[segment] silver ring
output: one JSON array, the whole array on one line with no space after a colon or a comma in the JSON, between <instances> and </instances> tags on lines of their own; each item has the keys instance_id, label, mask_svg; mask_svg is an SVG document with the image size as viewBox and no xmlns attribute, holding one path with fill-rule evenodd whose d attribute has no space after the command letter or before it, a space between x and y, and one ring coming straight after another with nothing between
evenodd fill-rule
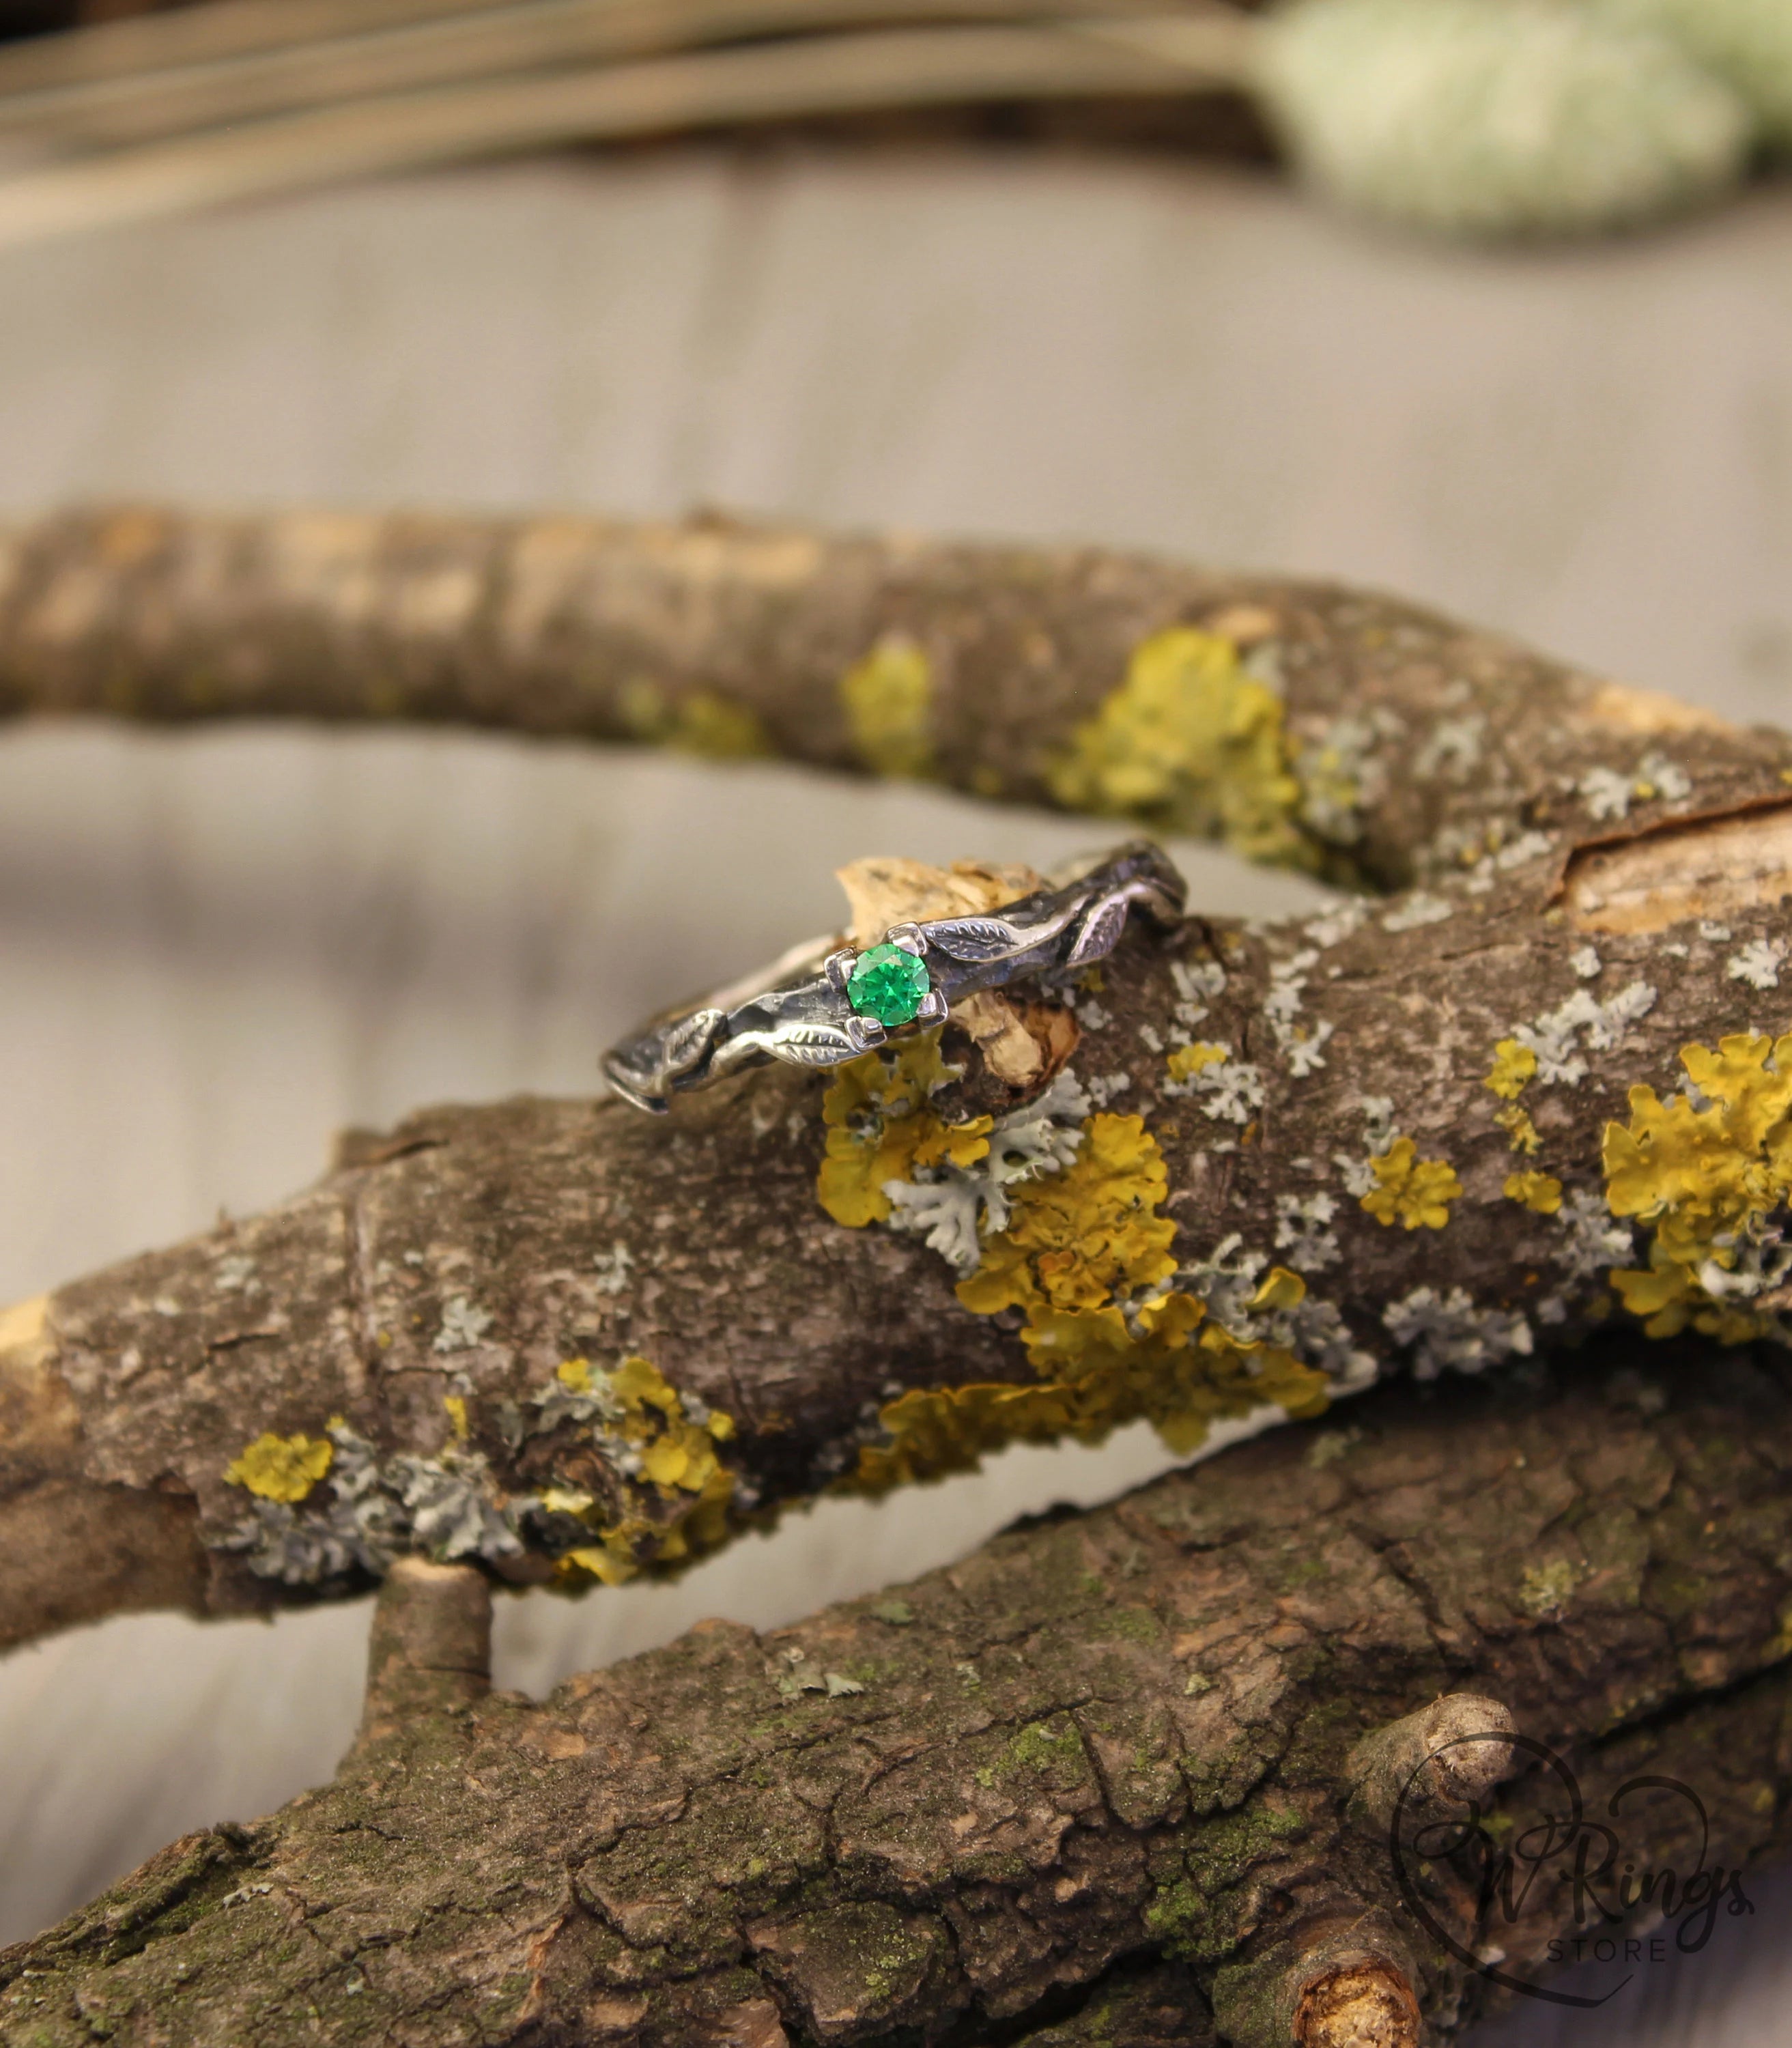
<instances>
[{"instance_id":1,"label":"silver ring","mask_svg":"<svg viewBox=\"0 0 1792 2048\"><path fill-rule=\"evenodd\" d=\"M1114 950L1135 907L1163 925L1181 918L1186 893L1182 879L1159 847L1146 840L1129 842L1062 881L987 914L892 925L879 942L859 950L830 939L796 947L758 976L657 1018L603 1055L602 1069L613 1090L639 1109L663 1114L674 1094L700 1088L768 1059L816 1069L839 1065L905 1034L944 1022L950 1009L968 995L1025 979L1057 986Z\"/></svg>"}]
</instances>

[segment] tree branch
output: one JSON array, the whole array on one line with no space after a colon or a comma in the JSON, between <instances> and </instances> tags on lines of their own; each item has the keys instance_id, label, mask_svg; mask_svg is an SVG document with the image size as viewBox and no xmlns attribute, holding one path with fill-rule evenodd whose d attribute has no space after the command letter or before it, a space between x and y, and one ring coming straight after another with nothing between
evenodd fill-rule
<instances>
[{"instance_id":1,"label":"tree branch","mask_svg":"<svg viewBox=\"0 0 1792 2048\"><path fill-rule=\"evenodd\" d=\"M1784 1339L1792 1090L1767 1037L1783 1022L1778 903L1792 886L1786 741L1724 727L1381 600L1107 556L830 541L708 523L681 529L114 514L20 529L0 552L0 697L15 709L463 717L534 730L758 743L831 766L861 760L1219 834L1256 853L1413 887L1391 902L1267 926L1197 918L1164 939L1136 932L1084 986L956 1015L941 1040L820 1080L781 1069L742 1077L656 1121L611 1104L529 1101L422 1112L384 1140L358 1136L322 1185L277 1209L55 1291L0 1322L0 1641L128 1607L177 1604L210 1614L360 1588L408 1551L575 1585L681 1565L743 1523L835 1484L874 1488L971 1465L988 1448L1153 1420L1173 1445L1317 1410L1390 1368L1480 1372L1630 1313L1652 1334ZM1025 877L893 865L851 875L860 923L1016 894Z\"/></svg>"},{"instance_id":2,"label":"tree branch","mask_svg":"<svg viewBox=\"0 0 1792 2048\"><path fill-rule=\"evenodd\" d=\"M1087 548L1014 548L833 536L706 518L678 526L632 526L591 518L506 520L330 513L230 517L142 509L77 513L0 531L0 712L91 712L173 721L248 716L442 721L733 754L762 751L837 771L921 774L986 797L1129 816L1155 828L1222 836L1243 851L1394 888L1446 875L1533 830L1582 836L1604 817L1630 832L1666 819L1784 798L1792 747L1782 735L1736 734L1707 713L1563 668L1509 642L1392 600L1326 586L1219 574L1156 557ZM1280 692L1276 708L1247 699L1243 747L1179 724L1162 661L1103 733L1078 741L1154 635L1192 623L1225 634ZM1650 779L1642 764L1664 751L1693 785Z\"/></svg>"},{"instance_id":3,"label":"tree branch","mask_svg":"<svg viewBox=\"0 0 1792 2048\"><path fill-rule=\"evenodd\" d=\"M1784 1356L1792 1169L1792 1039L1775 1043L1791 851L1787 742L1730 729L1384 601L1102 554L943 548L696 526L177 517L80 517L0 536L0 702L12 711L442 718L909 774L1220 836L1242 851L1404 894L1274 927L1211 919L1127 938L1096 978L964 1005L941 1035L820 1078L766 1069L649 1120L612 1104L526 1102L422 1112L386 1139L351 1134L329 1179L282 1208L61 1289L0 1318L0 1640L134 1605L221 1612L385 1582L363 1732L336 1785L265 1822L188 1839L76 1919L9 1957L0 2039L564 2039L739 2044L987 2037L1061 2048L1108 2038L1352 2048L1449 2031L1490 1996L1478 1954L1524 1977L1560 1930L1561 1887L1511 1926L1487 1918L1467 1846L1398 1883L1390 1834L1489 1796L1522 1831L1553 1797L1544 1766L1494 1790L1539 1741L1569 1752L1590 1803L1642 1772L1695 1787L1729 1870L1783 1836L1792 1404ZM534 1706L486 1692L488 1576L582 1585L683 1562L793 1499L966 1468L991 1446L1152 1420L1175 1447L1320 1409L1397 1366L1440 1386L1380 1389L1345 1431L1285 1432L1094 1516L1043 1523L912 1589L761 1640L722 1623ZM848 872L855 927L1003 902L1030 877L877 863ZM1593 1337L1606 1363L1551 1391L1533 1355L1618 1317L1670 1345ZM1652 1806L1635 1822L1639 1855L1687 1864L1686 1812Z\"/></svg>"},{"instance_id":4,"label":"tree branch","mask_svg":"<svg viewBox=\"0 0 1792 2048\"><path fill-rule=\"evenodd\" d=\"M1792 1378L1783 1356L1650 1351L1631 1340L1565 1375L1378 1390L1339 1428L1283 1430L1092 1514L1041 1519L894 1595L845 1604L770 1635L710 1622L670 1647L569 1682L541 1705L482 1689L465 1647L479 1631L478 1575L406 1566L382 1595L367 1727L335 1782L259 1822L187 1837L64 1925L0 1958L0 2042L52 2048L95 2038L263 2048L289 2042L708 2044L1004 2040L1039 2048L1211 2042L1218 2032L1246 2048L1379 2048L1451 2034L1500 1994L1470 1959L1499 1949L1507 1977L1532 1982L1551 1938L1572 1931L1573 1885L1539 1881L1515 1920L1478 1895L1475 1855L1407 1856L1402 1893L1387 1824L1415 1767L1418 1821L1491 1802L1481 1845L1534 1824L1561 1789L1542 1764L1508 1778L1510 1735L1552 1747L1573 1768L1590 1814L1639 1775L1682 1780L1710 1816L1703 1868L1733 1872L1786 1842L1792 1538ZM1626 1804L1622 1848L1643 1867L1695 1868L1697 1825L1684 1800Z\"/></svg>"}]
</instances>

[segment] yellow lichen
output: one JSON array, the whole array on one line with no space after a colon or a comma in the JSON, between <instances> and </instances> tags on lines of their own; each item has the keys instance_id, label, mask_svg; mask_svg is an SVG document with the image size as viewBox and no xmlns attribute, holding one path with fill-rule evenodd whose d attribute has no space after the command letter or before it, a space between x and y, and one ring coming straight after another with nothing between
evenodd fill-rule
<instances>
[{"instance_id":1,"label":"yellow lichen","mask_svg":"<svg viewBox=\"0 0 1792 2048\"><path fill-rule=\"evenodd\" d=\"M1077 1158L1059 1172L1013 1188L1009 1227L987 1241L978 1270L958 1286L959 1299L976 1313L1024 1311L1023 1343L1041 1384L982 1383L907 1392L881 1411L889 1442L863 1450L855 1484L876 1491L903 1480L972 1468L985 1451L1014 1441L1097 1440L1122 1423L1145 1418L1179 1454L1197 1448L1213 1422L1273 1403L1302 1416L1323 1410L1329 1383L1286 1351L1240 1340L1208 1316L1204 1302L1183 1291L1158 1291L1176 1271L1173 1222L1158 1213L1167 1193L1167 1172L1155 1140L1138 1117L1102 1113L1088 1119ZM1304 1282L1286 1269L1272 1269L1250 1305L1254 1313L1291 1308L1304 1298Z\"/></svg>"},{"instance_id":2,"label":"yellow lichen","mask_svg":"<svg viewBox=\"0 0 1792 2048\"><path fill-rule=\"evenodd\" d=\"M1497 1042L1493 1066L1484 1081L1484 1086L1500 1096L1514 1102L1537 1072L1538 1062L1534 1051L1509 1037Z\"/></svg>"},{"instance_id":3,"label":"yellow lichen","mask_svg":"<svg viewBox=\"0 0 1792 2048\"><path fill-rule=\"evenodd\" d=\"M1687 1096L1674 1094L1664 1104L1652 1088L1639 1085L1629 1091L1630 1122L1606 1125L1602 1150L1608 1202L1614 1216L1633 1219L1653 1230L1647 1270L1613 1270L1609 1277L1628 1311L1641 1317L1649 1336L1671 1336L1689 1325L1728 1343L1746 1340L1773 1328L1770 1317L1728 1296L1720 1275L1736 1270L1739 1244L1792 1194L1792 1034L1773 1041L1763 1034L1742 1034L1723 1038L1716 1053L1693 1043L1681 1049L1681 1065L1709 1107L1696 1110Z\"/></svg>"},{"instance_id":4,"label":"yellow lichen","mask_svg":"<svg viewBox=\"0 0 1792 2048\"><path fill-rule=\"evenodd\" d=\"M1103 1433L1118 1422L1143 1417L1151 1421L1171 1449L1181 1455L1199 1447L1214 1420L1240 1415L1270 1402L1298 1417L1317 1414L1327 1406L1328 1381L1284 1350L1241 1341L1207 1315L1204 1302L1174 1291L1127 1319L1117 1307L1036 1313L1023 1335L1030 1361L1074 1406L1080 1435ZM1274 1268L1251 1303L1254 1311L1294 1305L1305 1296L1305 1283L1286 1269Z\"/></svg>"},{"instance_id":5,"label":"yellow lichen","mask_svg":"<svg viewBox=\"0 0 1792 2048\"><path fill-rule=\"evenodd\" d=\"M968 1166L987 1154L992 1120L987 1116L947 1126L926 1107L931 1095L957 1072L941 1059L937 1031L908 1041L888 1056L871 1053L838 1069L823 1100L827 1144L816 1185L821 1206L836 1221L855 1228L885 1220L891 1210L883 1188L891 1181L911 1179L916 1169L945 1163Z\"/></svg>"},{"instance_id":6,"label":"yellow lichen","mask_svg":"<svg viewBox=\"0 0 1792 2048\"><path fill-rule=\"evenodd\" d=\"M562 1566L616 1585L635 1576L649 1557L656 1564L678 1562L723 1542L735 1483L715 1447L735 1434L733 1418L721 1410L711 1411L700 1424L688 1419L683 1397L647 1358L631 1354L607 1372L593 1367L583 1358L564 1362L556 1370L563 1383L576 1391L606 1394L621 1412L608 1432L637 1451L642 1475L654 1491L615 1519L595 1528L595 1542L568 1552ZM581 1491L557 1489L543 1503L586 1519L593 1517L595 1503Z\"/></svg>"},{"instance_id":7,"label":"yellow lichen","mask_svg":"<svg viewBox=\"0 0 1792 2048\"><path fill-rule=\"evenodd\" d=\"M1282 703L1273 691L1245 670L1232 641L1193 628L1177 626L1157 633L1135 648L1124 681L1073 735L1069 749L1049 770L1048 783L1057 801L1071 809L1134 817L1164 829L1219 838L1248 858L1311 867L1316 852L1294 822L1301 792L1288 762Z\"/></svg>"},{"instance_id":8,"label":"yellow lichen","mask_svg":"<svg viewBox=\"0 0 1792 2048\"><path fill-rule=\"evenodd\" d=\"M1362 756L1353 749L1343 748L1330 739L1303 749L1298 761L1303 814L1309 820L1336 820L1343 831L1353 834L1358 828L1355 815L1363 800Z\"/></svg>"},{"instance_id":9,"label":"yellow lichen","mask_svg":"<svg viewBox=\"0 0 1792 2048\"><path fill-rule=\"evenodd\" d=\"M1504 1182L1503 1192L1506 1198L1519 1203L1528 1209L1541 1215L1554 1215L1561 1208L1562 1184L1557 1178L1541 1172L1526 1171L1511 1174Z\"/></svg>"},{"instance_id":10,"label":"yellow lichen","mask_svg":"<svg viewBox=\"0 0 1792 2048\"><path fill-rule=\"evenodd\" d=\"M1416 1147L1411 1138L1396 1137L1384 1153L1369 1162L1379 1185L1360 1198L1360 1207L1387 1227L1398 1222L1410 1231L1421 1227L1441 1230L1449 1222L1449 1204L1464 1192L1456 1173L1445 1161L1416 1159Z\"/></svg>"},{"instance_id":11,"label":"yellow lichen","mask_svg":"<svg viewBox=\"0 0 1792 2048\"><path fill-rule=\"evenodd\" d=\"M1174 1222L1157 1212L1167 1193L1167 1170L1155 1140L1138 1116L1104 1113L1089 1118L1076 1158L1061 1172L1026 1183L1016 1190L1008 1229L988 1241L979 1270L957 1286L958 1298L976 1313L993 1314L1009 1307L1057 1310L1094 1308L1116 1297L1131 1297L1156 1286L1175 1272Z\"/></svg>"},{"instance_id":12,"label":"yellow lichen","mask_svg":"<svg viewBox=\"0 0 1792 2048\"><path fill-rule=\"evenodd\" d=\"M839 690L856 752L866 766L883 777L918 778L929 774L933 761L929 717L933 686L931 665L925 650L905 636L893 634L882 638L840 678Z\"/></svg>"},{"instance_id":13,"label":"yellow lichen","mask_svg":"<svg viewBox=\"0 0 1792 2048\"><path fill-rule=\"evenodd\" d=\"M328 1438L312 1438L299 1433L288 1438L266 1432L252 1441L225 1470L226 1482L243 1488L262 1499L292 1504L303 1501L328 1472L335 1453Z\"/></svg>"},{"instance_id":14,"label":"yellow lichen","mask_svg":"<svg viewBox=\"0 0 1792 2048\"><path fill-rule=\"evenodd\" d=\"M1177 1081L1187 1080L1208 1066L1224 1062L1230 1055L1226 1046L1207 1042L1198 1042L1175 1048L1167 1055L1166 1065L1172 1079Z\"/></svg>"},{"instance_id":15,"label":"yellow lichen","mask_svg":"<svg viewBox=\"0 0 1792 2048\"><path fill-rule=\"evenodd\" d=\"M466 1442L471 1432L467 1399L460 1394L449 1394L444 1397L444 1407L448 1414L453 1434L457 1441Z\"/></svg>"},{"instance_id":16,"label":"yellow lichen","mask_svg":"<svg viewBox=\"0 0 1792 2048\"><path fill-rule=\"evenodd\" d=\"M637 740L709 758L723 760L762 758L774 751L758 714L749 707L704 688L688 692L673 698L650 678L637 677L623 687L619 707L623 722Z\"/></svg>"},{"instance_id":17,"label":"yellow lichen","mask_svg":"<svg viewBox=\"0 0 1792 2048\"><path fill-rule=\"evenodd\" d=\"M875 1492L904 1482L975 1469L984 1453L1016 1441L1100 1441L1123 1423L1146 1418L1178 1456L1200 1448L1213 1422L1275 1404L1295 1418L1317 1416L1327 1406L1329 1383L1324 1375L1301 1364L1286 1351L1239 1341L1220 1325L1207 1320L1202 1302L1174 1291L1127 1319L1118 1307L1036 1313L1024 1333L1031 1363L1050 1377L1038 1386L984 1383L907 1392L880 1411L889 1443L863 1449L854 1484ZM1278 1268L1274 1280L1301 1288L1297 1278Z\"/></svg>"},{"instance_id":18,"label":"yellow lichen","mask_svg":"<svg viewBox=\"0 0 1792 2048\"><path fill-rule=\"evenodd\" d=\"M1495 1113L1494 1122L1507 1133L1511 1150L1534 1157L1541 1150L1541 1137L1530 1115L1515 1104Z\"/></svg>"},{"instance_id":19,"label":"yellow lichen","mask_svg":"<svg viewBox=\"0 0 1792 2048\"><path fill-rule=\"evenodd\" d=\"M853 1484L877 1491L900 1480L973 1468L983 1452L1004 1443L1071 1435L1092 1441L1123 1422L1146 1417L1178 1453L1195 1449L1214 1420L1274 1403L1301 1415L1324 1407L1329 1382L1284 1351L1239 1338L1208 1317L1203 1301L1166 1286L1177 1270L1173 1221L1160 1212L1168 1193L1168 1172L1156 1141L1138 1116L1101 1112L1086 1119L1076 1155L1057 1171L1010 1185L1007 1228L984 1240L979 1267L956 1290L964 1307L981 1314L1023 1312L1022 1342L1041 1384L980 1383L906 1392L881 1413L889 1441L863 1449ZM840 1069L826 1093L827 1150L818 1178L818 1199L836 1221L861 1228L890 1213L884 1185L923 1166L972 1164L987 1154L989 1119L948 1127L927 1105L951 1075L931 1036ZM1253 1313L1290 1309L1304 1298L1304 1282L1286 1269L1273 1269L1251 1305Z\"/></svg>"}]
</instances>

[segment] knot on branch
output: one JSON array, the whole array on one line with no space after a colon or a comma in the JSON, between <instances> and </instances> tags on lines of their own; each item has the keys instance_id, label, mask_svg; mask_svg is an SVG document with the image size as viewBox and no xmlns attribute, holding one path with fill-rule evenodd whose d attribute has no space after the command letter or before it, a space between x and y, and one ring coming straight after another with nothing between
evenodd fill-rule
<instances>
[{"instance_id":1,"label":"knot on branch","mask_svg":"<svg viewBox=\"0 0 1792 2048\"><path fill-rule=\"evenodd\" d=\"M1513 1771L1516 1724L1509 1710L1496 1700L1468 1693L1449 1694L1364 1737L1352 1752L1346 1773L1352 1788L1351 1813L1375 1830L1385 1830L1401 1811L1415 1817L1429 1817L1480 1802Z\"/></svg>"}]
</instances>

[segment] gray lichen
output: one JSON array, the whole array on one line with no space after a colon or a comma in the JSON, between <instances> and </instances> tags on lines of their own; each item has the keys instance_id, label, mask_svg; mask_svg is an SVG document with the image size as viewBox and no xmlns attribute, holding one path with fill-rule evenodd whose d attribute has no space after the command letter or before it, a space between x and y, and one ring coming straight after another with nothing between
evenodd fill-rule
<instances>
[{"instance_id":1,"label":"gray lichen","mask_svg":"<svg viewBox=\"0 0 1792 2048\"><path fill-rule=\"evenodd\" d=\"M495 1320L491 1312L475 1304L463 1294L450 1297L444 1305L440 1328L433 1340L432 1349L444 1354L472 1348L482 1342Z\"/></svg>"},{"instance_id":2,"label":"gray lichen","mask_svg":"<svg viewBox=\"0 0 1792 2048\"><path fill-rule=\"evenodd\" d=\"M1338 1215L1338 1204L1330 1194L1321 1192L1306 1197L1283 1193L1276 1199L1277 1228L1274 1243L1278 1250L1287 1252L1289 1263L1304 1275L1337 1263L1341 1255L1338 1237L1329 1227Z\"/></svg>"},{"instance_id":3,"label":"gray lichen","mask_svg":"<svg viewBox=\"0 0 1792 2048\"><path fill-rule=\"evenodd\" d=\"M976 1270L982 1255L982 1237L1006 1229L1011 1216L1009 1189L1045 1174L1057 1173L1076 1158L1091 1108L1090 1096L1067 1068L1037 1100L997 1120L990 1132L987 1154L968 1166L945 1162L921 1169L915 1181L891 1180L882 1189L891 1204L889 1227L921 1238L961 1274Z\"/></svg>"},{"instance_id":4,"label":"gray lichen","mask_svg":"<svg viewBox=\"0 0 1792 2048\"><path fill-rule=\"evenodd\" d=\"M1629 1030L1654 1007L1658 991L1639 979L1601 1003L1587 988L1579 988L1554 1010L1514 1027L1511 1035L1537 1057L1536 1081L1545 1085L1577 1086L1589 1071L1581 1050L1610 1051L1620 1045Z\"/></svg>"},{"instance_id":5,"label":"gray lichen","mask_svg":"<svg viewBox=\"0 0 1792 2048\"><path fill-rule=\"evenodd\" d=\"M1264 1254L1244 1250L1243 1236L1235 1232L1220 1241L1204 1258L1184 1264L1177 1274L1177 1285L1205 1302L1208 1312L1238 1340L1284 1351L1328 1375L1338 1396L1360 1391L1375 1380L1379 1369L1372 1356L1359 1346L1336 1304L1308 1294L1291 1306L1262 1309L1253 1305L1272 1263Z\"/></svg>"},{"instance_id":6,"label":"gray lichen","mask_svg":"<svg viewBox=\"0 0 1792 2048\"><path fill-rule=\"evenodd\" d=\"M1531 1354L1533 1336L1526 1318L1519 1313L1478 1306L1460 1286L1442 1295L1429 1286L1421 1286L1384 1309L1383 1322L1396 1343L1411 1352L1413 1375L1419 1379L1433 1379L1446 1370L1475 1375L1509 1356Z\"/></svg>"},{"instance_id":7,"label":"gray lichen","mask_svg":"<svg viewBox=\"0 0 1792 2048\"><path fill-rule=\"evenodd\" d=\"M1751 941L1728 960L1726 972L1730 979L1743 982L1758 991L1764 991L1778 987L1780 970L1786 959L1789 949L1786 941L1770 937Z\"/></svg>"}]
</instances>

